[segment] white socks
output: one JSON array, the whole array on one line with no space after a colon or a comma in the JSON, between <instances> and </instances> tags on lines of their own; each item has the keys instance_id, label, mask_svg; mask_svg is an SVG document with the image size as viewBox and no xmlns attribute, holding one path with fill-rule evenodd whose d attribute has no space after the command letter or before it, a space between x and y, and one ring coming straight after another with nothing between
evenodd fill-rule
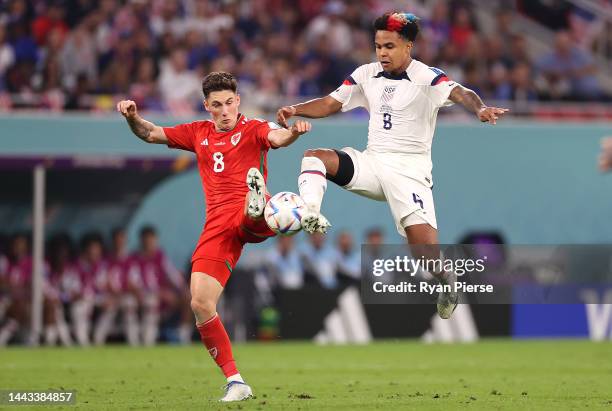
<instances>
[{"instance_id":1,"label":"white socks","mask_svg":"<svg viewBox=\"0 0 612 411\"><path fill-rule=\"evenodd\" d=\"M89 301L83 300L78 300L73 303L71 309L71 316L75 332L77 342L82 346L90 346L89 333L89 327L90 319L93 307Z\"/></svg>"},{"instance_id":2,"label":"white socks","mask_svg":"<svg viewBox=\"0 0 612 411\"><path fill-rule=\"evenodd\" d=\"M144 345L149 346L153 345L157 340L158 335L160 318L159 313L159 302L154 295L149 295L145 297L145 310L141 327L142 333L142 341Z\"/></svg>"},{"instance_id":3,"label":"white socks","mask_svg":"<svg viewBox=\"0 0 612 411\"><path fill-rule=\"evenodd\" d=\"M244 381L239 373L237 374L235 374L229 377L227 377L227 382L229 383L233 381L235 381L239 382L244 383Z\"/></svg>"},{"instance_id":4,"label":"white socks","mask_svg":"<svg viewBox=\"0 0 612 411\"><path fill-rule=\"evenodd\" d=\"M104 310L100 316L96 324L94 334L94 345L101 345L105 343L108 336L114 323L115 318L117 313L117 308L113 306Z\"/></svg>"},{"instance_id":5,"label":"white socks","mask_svg":"<svg viewBox=\"0 0 612 411\"><path fill-rule=\"evenodd\" d=\"M64 346L72 346L72 339L68 325L65 319L64 310L58 306L56 316L57 320L56 325L58 332L59 338L61 342Z\"/></svg>"},{"instance_id":6,"label":"white socks","mask_svg":"<svg viewBox=\"0 0 612 411\"><path fill-rule=\"evenodd\" d=\"M45 344L49 346L54 346L56 343L58 336L58 332L57 328L54 323L53 325L49 325L45 327L44 336Z\"/></svg>"},{"instance_id":7,"label":"white socks","mask_svg":"<svg viewBox=\"0 0 612 411\"><path fill-rule=\"evenodd\" d=\"M178 330L179 342L182 344L190 344L191 342L191 338L193 331L193 325L190 323L185 323L187 324L183 324L179 325Z\"/></svg>"},{"instance_id":8,"label":"white socks","mask_svg":"<svg viewBox=\"0 0 612 411\"><path fill-rule=\"evenodd\" d=\"M138 317L138 308L136 299L132 296L127 296L129 297L125 297L122 303L123 307L124 323L126 339L130 346L135 346L139 345L140 339L140 327Z\"/></svg>"},{"instance_id":9,"label":"white socks","mask_svg":"<svg viewBox=\"0 0 612 411\"><path fill-rule=\"evenodd\" d=\"M323 197L327 187L326 170L324 163L318 157L303 157L301 165L301 172L298 178L298 185L300 195L307 205L310 211L320 213L320 210Z\"/></svg>"},{"instance_id":10,"label":"white socks","mask_svg":"<svg viewBox=\"0 0 612 411\"><path fill-rule=\"evenodd\" d=\"M15 319L9 318L7 322L0 330L0 347L7 345L11 338L16 333L19 328L19 324Z\"/></svg>"}]
</instances>

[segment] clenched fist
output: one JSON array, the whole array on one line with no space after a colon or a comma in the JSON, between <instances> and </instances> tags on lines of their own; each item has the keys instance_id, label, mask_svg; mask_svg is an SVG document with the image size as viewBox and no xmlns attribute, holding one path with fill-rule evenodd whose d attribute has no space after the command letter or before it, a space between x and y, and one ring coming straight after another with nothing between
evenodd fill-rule
<instances>
[{"instance_id":1,"label":"clenched fist","mask_svg":"<svg viewBox=\"0 0 612 411\"><path fill-rule=\"evenodd\" d=\"M303 120L298 120L291 126L290 131L291 131L293 135L302 135L310 131L312 127L311 123L308 122Z\"/></svg>"},{"instance_id":2,"label":"clenched fist","mask_svg":"<svg viewBox=\"0 0 612 411\"><path fill-rule=\"evenodd\" d=\"M117 104L117 111L121 113L126 119L134 118L137 114L137 107L135 102L131 100L123 100L118 103Z\"/></svg>"}]
</instances>

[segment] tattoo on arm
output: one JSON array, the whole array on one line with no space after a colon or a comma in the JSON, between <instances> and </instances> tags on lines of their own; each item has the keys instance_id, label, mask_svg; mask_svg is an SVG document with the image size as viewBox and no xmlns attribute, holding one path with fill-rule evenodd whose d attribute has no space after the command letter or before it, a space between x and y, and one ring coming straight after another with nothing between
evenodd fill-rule
<instances>
[{"instance_id":1,"label":"tattoo on arm","mask_svg":"<svg viewBox=\"0 0 612 411\"><path fill-rule=\"evenodd\" d=\"M471 90L461 86L456 86L452 91L449 97L454 102L462 105L469 110L477 114L482 108L486 106L480 98L475 92Z\"/></svg>"},{"instance_id":2,"label":"tattoo on arm","mask_svg":"<svg viewBox=\"0 0 612 411\"><path fill-rule=\"evenodd\" d=\"M151 123L139 117L134 117L127 119L128 124L133 133L142 140L147 142L150 135L155 126Z\"/></svg>"}]
</instances>

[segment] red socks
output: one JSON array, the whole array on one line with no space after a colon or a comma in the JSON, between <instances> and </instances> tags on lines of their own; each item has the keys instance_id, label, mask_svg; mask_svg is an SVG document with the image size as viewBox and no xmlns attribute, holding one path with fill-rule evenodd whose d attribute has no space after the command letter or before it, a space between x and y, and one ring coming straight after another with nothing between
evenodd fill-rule
<instances>
[{"instance_id":1,"label":"red socks","mask_svg":"<svg viewBox=\"0 0 612 411\"><path fill-rule=\"evenodd\" d=\"M197 326L199 332L203 343L214 360L221 369L225 376L227 378L238 373L232 353L231 345L229 337L217 313L215 316L204 323Z\"/></svg>"}]
</instances>

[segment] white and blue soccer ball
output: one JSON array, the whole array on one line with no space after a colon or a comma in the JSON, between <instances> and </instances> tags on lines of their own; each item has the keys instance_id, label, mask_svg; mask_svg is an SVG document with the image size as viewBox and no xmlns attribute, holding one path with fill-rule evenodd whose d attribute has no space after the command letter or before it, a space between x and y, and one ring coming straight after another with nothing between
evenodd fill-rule
<instances>
[{"instance_id":1,"label":"white and blue soccer ball","mask_svg":"<svg viewBox=\"0 0 612 411\"><path fill-rule=\"evenodd\" d=\"M264 217L267 224L271 230L278 234L288 236L293 235L301 230L301 218L307 211L307 206L300 196L291 192L280 192L269 199L264 210Z\"/></svg>"}]
</instances>

